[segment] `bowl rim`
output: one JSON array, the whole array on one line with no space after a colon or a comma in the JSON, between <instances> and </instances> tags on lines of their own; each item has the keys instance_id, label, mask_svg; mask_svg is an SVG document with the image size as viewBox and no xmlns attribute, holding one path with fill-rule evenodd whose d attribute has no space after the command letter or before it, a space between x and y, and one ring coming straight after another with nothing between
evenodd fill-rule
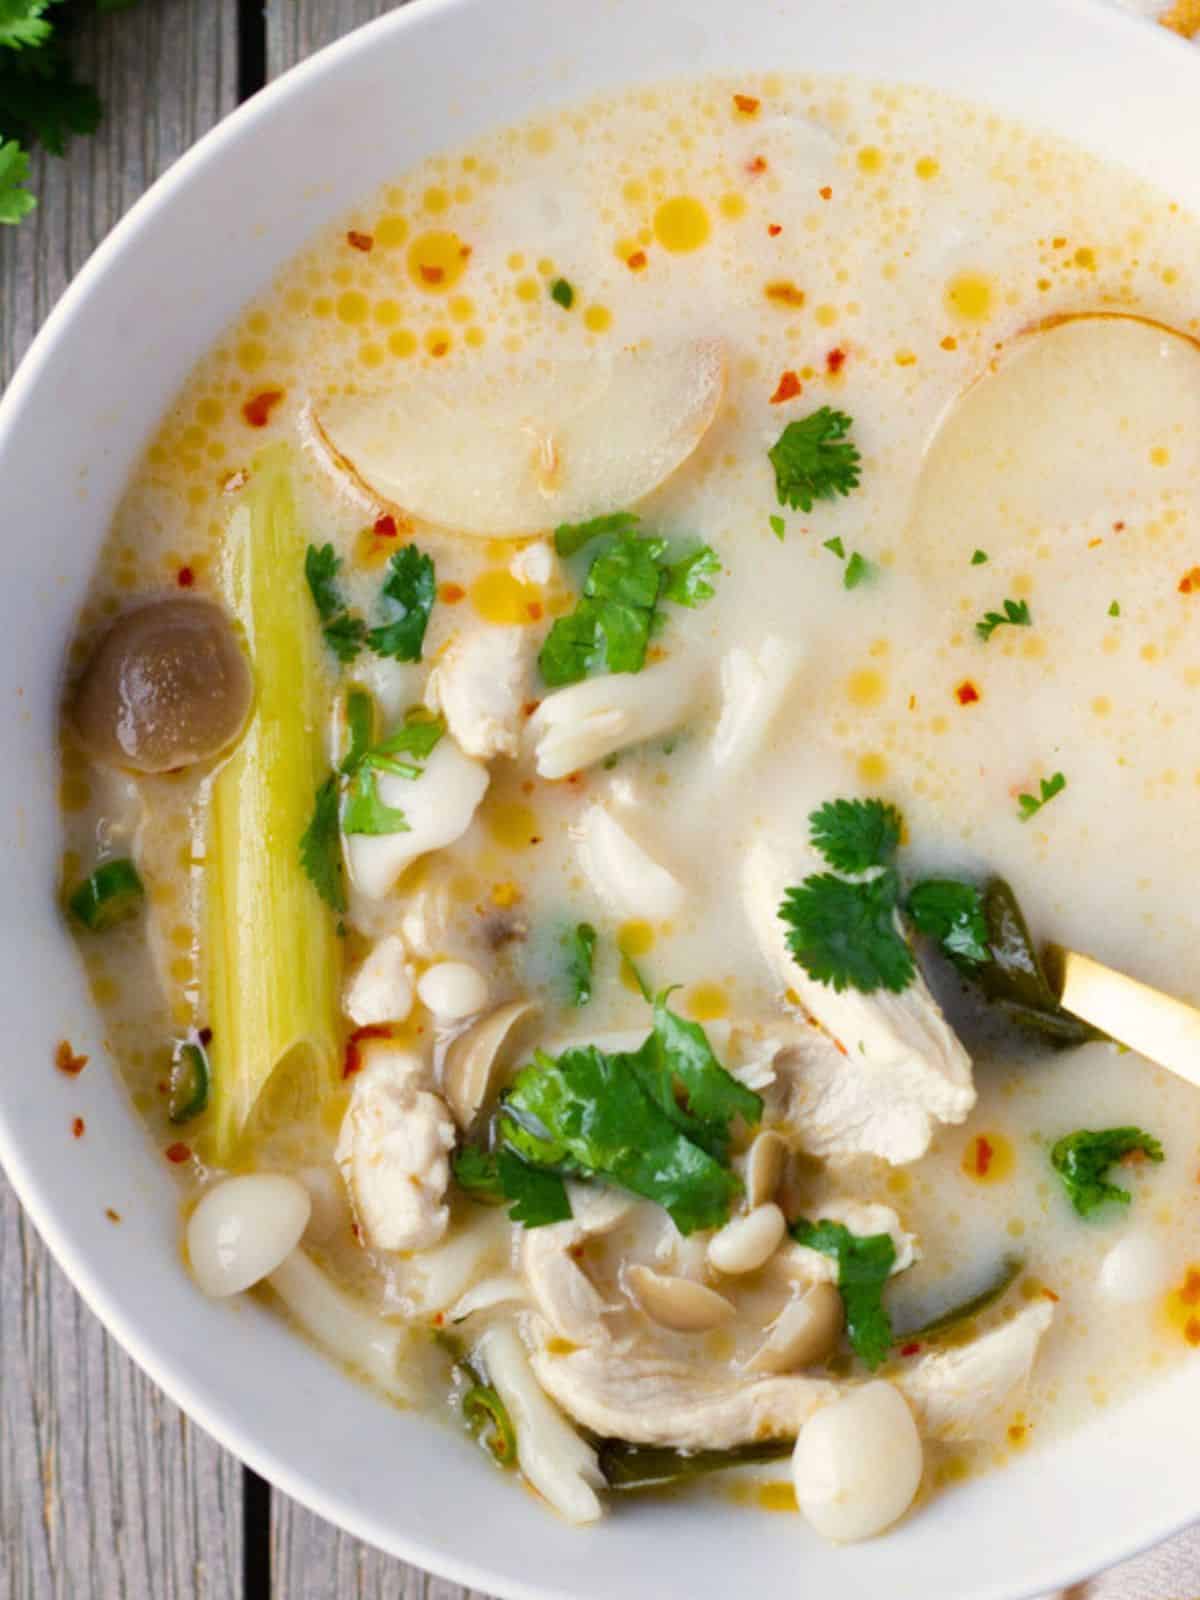
<instances>
[{"instance_id":1,"label":"bowl rim","mask_svg":"<svg viewBox=\"0 0 1200 1600\"><path fill-rule=\"evenodd\" d=\"M564 1592L539 1582L496 1572L440 1544L428 1543L411 1523L401 1529L383 1528L359 1510L350 1495L320 1488L232 1416L223 1400L189 1377L186 1362L144 1337L134 1309L115 1294L87 1254L69 1238L5 1108L0 1103L0 1161L24 1209L61 1270L110 1335L177 1407L228 1451L306 1509L387 1554L466 1587L524 1600L553 1600ZM451 13L476 11L482 0L413 0L355 28L286 70L217 122L147 188L92 252L45 319L0 397L0 449L39 381L52 354L99 282L113 272L149 222L232 144L241 142L284 101L302 96L310 84L370 51L383 36L405 35ZM1160 1523L1144 1525L1131 1541L1129 1531L1095 1529L1095 1558L1082 1567L1073 1559L1047 1560L1036 1587L1021 1592L1030 1596L1074 1583L1161 1542L1200 1517L1200 1489L1191 1515L1165 1511ZM1200 49L1145 18L1118 9L1112 0L1052 0L1046 11L1072 12L1079 27L1105 27L1143 52L1156 52L1175 69L1186 55L1200 87ZM988 1587L985 1580L976 1593L994 1600L1016 1600L1011 1591Z\"/></svg>"}]
</instances>

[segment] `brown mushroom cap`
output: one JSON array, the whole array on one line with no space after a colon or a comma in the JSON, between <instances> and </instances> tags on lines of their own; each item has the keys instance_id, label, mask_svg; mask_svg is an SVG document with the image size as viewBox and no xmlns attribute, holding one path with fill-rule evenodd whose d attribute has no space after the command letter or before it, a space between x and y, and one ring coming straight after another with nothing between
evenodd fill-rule
<instances>
[{"instance_id":1,"label":"brown mushroom cap","mask_svg":"<svg viewBox=\"0 0 1200 1600\"><path fill-rule=\"evenodd\" d=\"M223 608L206 599L173 597L148 603L119 617L98 644L77 687L70 715L84 747L100 763L146 773L159 773L208 760L232 745L245 726L253 698L253 681L246 655Z\"/></svg>"}]
</instances>

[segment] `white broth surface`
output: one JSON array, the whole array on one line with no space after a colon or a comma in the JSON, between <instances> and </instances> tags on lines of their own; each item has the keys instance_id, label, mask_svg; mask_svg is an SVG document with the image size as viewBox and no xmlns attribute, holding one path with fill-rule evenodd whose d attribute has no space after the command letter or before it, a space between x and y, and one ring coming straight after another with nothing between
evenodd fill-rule
<instances>
[{"instance_id":1,"label":"white broth surface","mask_svg":"<svg viewBox=\"0 0 1200 1600\"><path fill-rule=\"evenodd\" d=\"M424 164L316 238L197 366L129 483L69 652L67 702L112 619L143 600L204 597L232 609L257 682L211 759L147 773L101 764L68 713L63 728L64 892L111 858L136 861L146 904L121 926L78 934L117 1064L184 1187L181 1224L228 1174L291 1174L296 1185L228 1191L193 1234L211 1254L221 1224L261 1232L236 1260L194 1262L202 1282L266 1279L299 1328L394 1399L456 1414L473 1384L498 1393L516 1445L466 1412L563 1516L597 1515L595 1436L685 1453L782 1443L740 1497L794 1510L785 1452L796 1431L875 1367L917 1420L927 1495L1069 1428L1200 1346L1200 1102L1195 1089L1103 1039L1059 1049L1013 1021L905 922L929 986L836 995L782 948L781 892L835 867L814 853L809 815L830 800L882 800L900 813L899 878L1008 882L1031 929L1200 1005L1200 828L1200 223L1127 173L974 108L916 90L771 75L675 85L584 106ZM725 1211L681 1232L661 1204L571 1173L573 1219L527 1229L453 1179L454 1145L503 1143L501 1093L536 1056L595 1043L608 1059L637 1048L655 1021L638 979L706 1034L743 1098L714 1142ZM614 535L562 556L554 526L636 510L617 538L669 540L659 567L702 544L716 553L682 604L663 577L641 671L606 671L593 652L581 683L546 682L546 656ZM236 540L265 537L255 499L273 471L295 498L298 554L272 603L308 608L289 634L248 622ZM225 873L220 808L249 807L274 717L318 764L290 796L299 825L260 811L255 872ZM783 1232L800 1218L889 1243L891 1347L870 1357L839 1262ZM250 1019L286 1058L265 1092L217 1021L270 940L290 948L278 1017ZM825 407L861 456L857 473L784 506L768 450ZM1128 1195L1079 1214L1050 1156L1076 1130L1130 1129L1150 1136L1107 1173ZM431 559L429 622L416 661L380 654L367 630L405 624L380 594L403 551ZM442 718L441 740L343 776L350 692L373 709L373 742ZM299 873L300 828L329 782L336 910ZM302 557L329 544L340 563L325 617L349 629L348 662L321 644ZM835 1323L764 1355L764 1339L822 1281ZM1003 1274L1006 1292L945 1332L906 1334ZM833 1133L819 1119L862 1072L878 1102ZM337 794L384 807L337 860ZM580 924L595 931L590 1000L576 1005L570 961ZM918 1014L922 1040L888 1078L888 1039ZM828 1525L875 1533L893 1510L857 1505ZM856 1449L830 1415L803 1450ZM670 1076L662 1125L696 1104ZM455 1039L524 1001L495 1020L473 1056ZM321 1025L289 1034L291 1004ZM791 1099L788 1060L812 1066ZM720 1221L748 1221L707 1252Z\"/></svg>"}]
</instances>

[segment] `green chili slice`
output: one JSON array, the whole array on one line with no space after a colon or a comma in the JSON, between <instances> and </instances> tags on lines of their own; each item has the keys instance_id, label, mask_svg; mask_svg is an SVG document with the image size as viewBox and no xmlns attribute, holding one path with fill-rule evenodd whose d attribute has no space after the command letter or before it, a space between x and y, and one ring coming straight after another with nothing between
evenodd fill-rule
<instances>
[{"instance_id":1,"label":"green chili slice","mask_svg":"<svg viewBox=\"0 0 1200 1600\"><path fill-rule=\"evenodd\" d=\"M173 1068L169 1104L169 1121L176 1125L187 1122L204 1111L208 1103L211 1085L211 1071L206 1053L200 1044L189 1042L181 1046Z\"/></svg>"},{"instance_id":2,"label":"green chili slice","mask_svg":"<svg viewBox=\"0 0 1200 1600\"><path fill-rule=\"evenodd\" d=\"M489 1385L477 1384L463 1395L461 1406L464 1422L501 1467L507 1468L513 1466L517 1459L516 1434L507 1410L497 1391Z\"/></svg>"},{"instance_id":3,"label":"green chili slice","mask_svg":"<svg viewBox=\"0 0 1200 1600\"><path fill-rule=\"evenodd\" d=\"M133 861L127 858L120 858L103 863L71 894L68 903L70 912L83 926L93 931L104 931L135 914L144 898L144 887Z\"/></svg>"}]
</instances>

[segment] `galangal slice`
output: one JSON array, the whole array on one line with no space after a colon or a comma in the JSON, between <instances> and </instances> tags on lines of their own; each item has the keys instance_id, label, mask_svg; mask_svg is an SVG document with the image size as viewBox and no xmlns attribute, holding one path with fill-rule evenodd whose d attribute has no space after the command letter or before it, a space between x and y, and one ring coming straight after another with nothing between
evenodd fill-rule
<instances>
[{"instance_id":1,"label":"galangal slice","mask_svg":"<svg viewBox=\"0 0 1200 1600\"><path fill-rule=\"evenodd\" d=\"M444 371L368 395L331 398L313 412L316 427L333 456L371 495L417 519L485 539L528 535L610 511L631 508L664 482L693 453L715 417L725 385L726 356L719 340L701 339L658 344L643 343L610 354L521 368L495 366L485 371Z\"/></svg>"}]
</instances>

